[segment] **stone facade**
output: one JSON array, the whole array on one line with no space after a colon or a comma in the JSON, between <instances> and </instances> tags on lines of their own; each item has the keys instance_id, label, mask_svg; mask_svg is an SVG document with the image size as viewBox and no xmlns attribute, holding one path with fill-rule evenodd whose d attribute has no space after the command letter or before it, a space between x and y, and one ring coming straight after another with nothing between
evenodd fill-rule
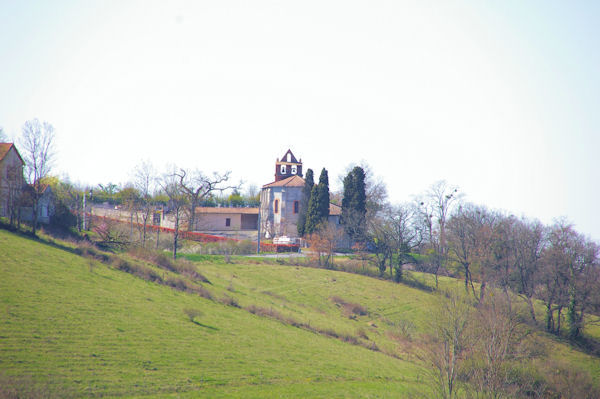
<instances>
[{"instance_id":1,"label":"stone facade","mask_svg":"<svg viewBox=\"0 0 600 399\"><path fill-rule=\"evenodd\" d=\"M260 210L261 232L262 236L268 238L283 236L294 237L298 237L297 226L303 187L305 183L301 177L297 176L293 176L286 179L282 180L263 186L260 198Z\"/></svg>"},{"instance_id":2,"label":"stone facade","mask_svg":"<svg viewBox=\"0 0 600 399\"><path fill-rule=\"evenodd\" d=\"M24 162L13 143L0 143L0 216L9 217L11 212L15 214L17 210L18 200L21 195L25 183L23 173Z\"/></svg>"}]
</instances>

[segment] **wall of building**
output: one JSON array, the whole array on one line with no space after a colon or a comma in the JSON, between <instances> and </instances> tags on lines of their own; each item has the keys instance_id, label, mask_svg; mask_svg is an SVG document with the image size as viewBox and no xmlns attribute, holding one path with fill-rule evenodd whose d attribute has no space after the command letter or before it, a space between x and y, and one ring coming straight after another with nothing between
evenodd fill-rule
<instances>
[{"instance_id":1,"label":"wall of building","mask_svg":"<svg viewBox=\"0 0 600 399\"><path fill-rule=\"evenodd\" d=\"M225 231L230 230L238 230L242 229L242 214L226 213L212 213L210 214L197 214L196 228L193 230L200 231L217 231L221 230ZM227 226L226 219L230 220L229 226Z\"/></svg>"},{"instance_id":2,"label":"wall of building","mask_svg":"<svg viewBox=\"0 0 600 399\"><path fill-rule=\"evenodd\" d=\"M8 216L11 204L16 204L15 202L21 191L24 184L23 169L23 165L14 147L13 146L0 162L0 216Z\"/></svg>"},{"instance_id":3,"label":"wall of building","mask_svg":"<svg viewBox=\"0 0 600 399\"><path fill-rule=\"evenodd\" d=\"M261 232L264 237L267 232L269 237L280 236L298 237L297 224L299 214L294 212L294 201L300 202L302 194L302 187L268 187L261 190ZM277 212L275 214L275 203L276 199L278 202Z\"/></svg>"}]
</instances>

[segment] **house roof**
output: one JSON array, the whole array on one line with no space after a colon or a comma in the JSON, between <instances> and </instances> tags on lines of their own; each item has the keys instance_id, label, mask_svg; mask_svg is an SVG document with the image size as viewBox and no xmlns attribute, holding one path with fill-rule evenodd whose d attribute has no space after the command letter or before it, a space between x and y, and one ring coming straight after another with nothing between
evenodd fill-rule
<instances>
[{"instance_id":1,"label":"house roof","mask_svg":"<svg viewBox=\"0 0 600 399\"><path fill-rule=\"evenodd\" d=\"M0 160L1 162L4 158L9 152L11 148L15 148L14 149L22 163L25 164L17 149L14 145L14 143L0 143Z\"/></svg>"},{"instance_id":2,"label":"house roof","mask_svg":"<svg viewBox=\"0 0 600 399\"><path fill-rule=\"evenodd\" d=\"M295 175L288 178L278 181L273 182L265 185L261 188L282 187L304 187L305 183L305 180L299 176Z\"/></svg>"},{"instance_id":3,"label":"house roof","mask_svg":"<svg viewBox=\"0 0 600 399\"><path fill-rule=\"evenodd\" d=\"M235 208L236 207L196 207L196 213L199 214L253 214L258 215L259 209L260 208L254 207L243 208L239 207Z\"/></svg>"},{"instance_id":4,"label":"house roof","mask_svg":"<svg viewBox=\"0 0 600 399\"><path fill-rule=\"evenodd\" d=\"M342 208L336 204L330 203L329 206L329 212L330 216L340 216L342 212Z\"/></svg>"}]
</instances>

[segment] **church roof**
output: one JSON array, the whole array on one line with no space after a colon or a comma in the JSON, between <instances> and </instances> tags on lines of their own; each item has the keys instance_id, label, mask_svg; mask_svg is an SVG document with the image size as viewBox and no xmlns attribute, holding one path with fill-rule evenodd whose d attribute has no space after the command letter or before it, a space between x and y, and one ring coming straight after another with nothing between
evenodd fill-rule
<instances>
[{"instance_id":1,"label":"church roof","mask_svg":"<svg viewBox=\"0 0 600 399\"><path fill-rule=\"evenodd\" d=\"M304 187L305 183L305 180L299 176L295 175L288 178L270 183L263 186L262 188L279 187Z\"/></svg>"}]
</instances>

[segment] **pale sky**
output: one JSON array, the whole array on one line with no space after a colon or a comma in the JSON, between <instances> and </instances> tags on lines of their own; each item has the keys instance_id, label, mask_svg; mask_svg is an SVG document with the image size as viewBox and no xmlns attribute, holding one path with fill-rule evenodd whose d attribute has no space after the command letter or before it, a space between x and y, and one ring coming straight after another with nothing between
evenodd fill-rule
<instances>
[{"instance_id":1,"label":"pale sky","mask_svg":"<svg viewBox=\"0 0 600 399\"><path fill-rule=\"evenodd\" d=\"M460 187L467 200L548 222L565 215L583 233L600 240L598 148L600 141L600 1L210 1L0 1L0 124L9 136L18 136L24 122L35 117L52 123L56 128L58 157L54 173L91 185L127 182L135 165L148 158L161 170L168 162L209 172L231 170L235 179L259 186L273 181L274 161L289 149L317 174L326 166L333 184L350 163L367 162L386 183L392 203L408 201L440 178Z\"/></svg>"}]
</instances>

